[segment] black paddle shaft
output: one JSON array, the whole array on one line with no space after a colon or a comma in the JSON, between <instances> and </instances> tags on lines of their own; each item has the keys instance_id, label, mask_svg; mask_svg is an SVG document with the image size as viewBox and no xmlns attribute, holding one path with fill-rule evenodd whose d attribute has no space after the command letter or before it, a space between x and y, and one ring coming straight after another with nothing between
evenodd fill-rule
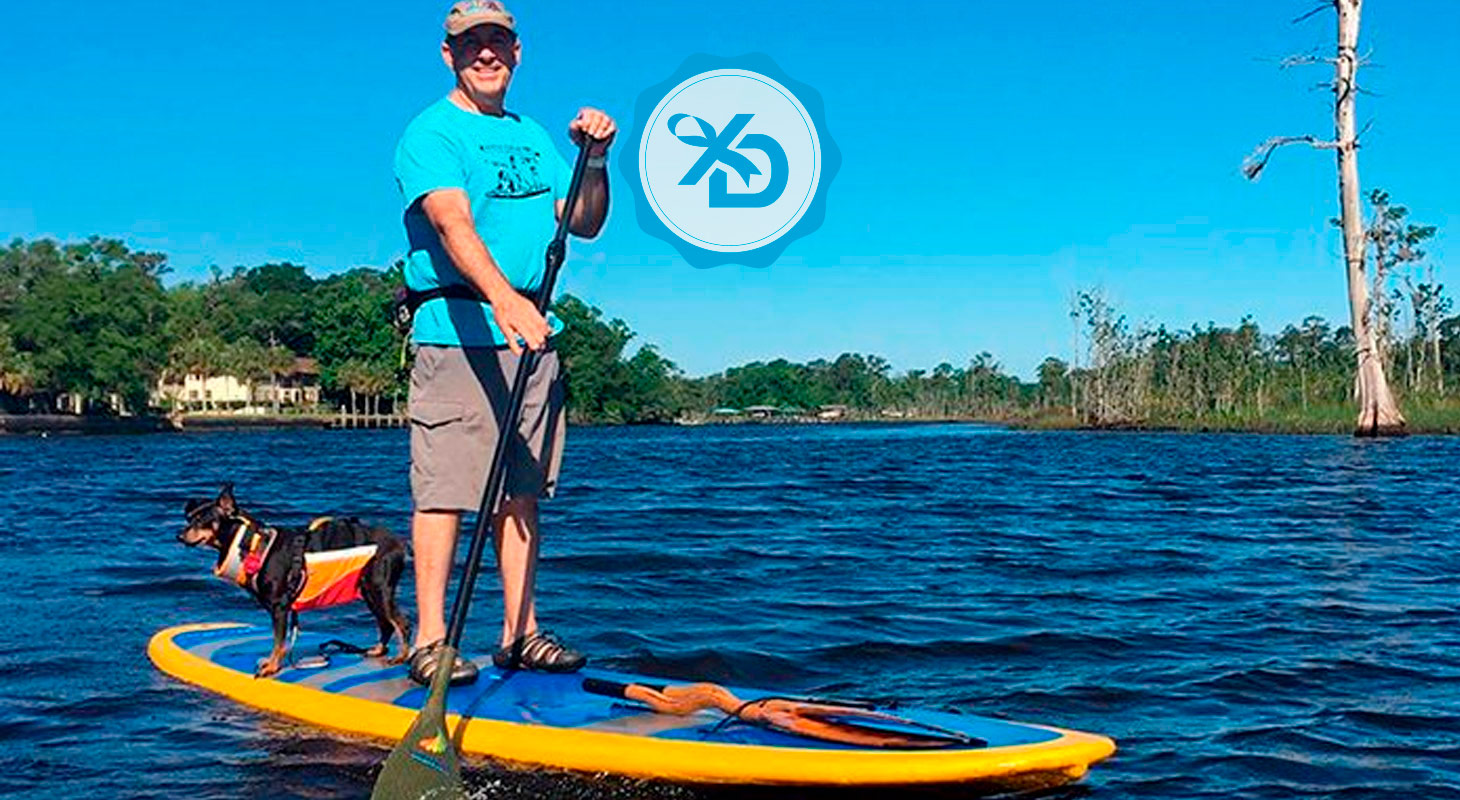
<instances>
[{"instance_id":1,"label":"black paddle shaft","mask_svg":"<svg viewBox=\"0 0 1460 800\"><path fill-rule=\"evenodd\" d=\"M507 406L498 420L498 436L467 557L466 569L459 587L448 629L447 640L452 649L458 649L480 565L481 555L504 489L507 469L506 451L515 437L528 381L538 362L538 352L527 347L520 358ZM569 222L575 208L587 164L590 140L585 134L576 160L562 215L546 253L546 268L542 283L534 298L537 311L545 314L551 299L557 275L565 257Z\"/></svg>"}]
</instances>

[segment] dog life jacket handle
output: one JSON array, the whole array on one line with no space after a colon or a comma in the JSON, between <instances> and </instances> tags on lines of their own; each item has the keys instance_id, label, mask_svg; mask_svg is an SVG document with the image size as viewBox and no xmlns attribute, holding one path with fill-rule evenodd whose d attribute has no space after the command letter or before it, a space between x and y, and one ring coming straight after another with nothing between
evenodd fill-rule
<instances>
[{"instance_id":1,"label":"dog life jacket handle","mask_svg":"<svg viewBox=\"0 0 1460 800\"><path fill-rule=\"evenodd\" d=\"M236 545L230 548L224 561L214 569L215 576L242 586L251 586L252 580L259 570L263 560L269 553L275 541L277 531L273 528L256 529L250 519L240 518L241 529L237 535Z\"/></svg>"},{"instance_id":2,"label":"dog life jacket handle","mask_svg":"<svg viewBox=\"0 0 1460 800\"><path fill-rule=\"evenodd\" d=\"M238 544L230 549L224 561L214 569L215 576L244 587L254 588L252 584L264 561L270 553L277 538L277 529L270 527L257 530L249 519L239 517L241 529L236 540ZM315 532L334 519L331 517L320 517L313 520L308 527L309 532Z\"/></svg>"}]
</instances>

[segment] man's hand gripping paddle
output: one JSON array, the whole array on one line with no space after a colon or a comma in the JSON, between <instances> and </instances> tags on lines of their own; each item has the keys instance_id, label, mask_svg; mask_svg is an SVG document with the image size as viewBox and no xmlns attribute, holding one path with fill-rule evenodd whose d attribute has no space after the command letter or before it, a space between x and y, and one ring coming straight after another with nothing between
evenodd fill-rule
<instances>
[{"instance_id":1,"label":"man's hand gripping paddle","mask_svg":"<svg viewBox=\"0 0 1460 800\"><path fill-rule=\"evenodd\" d=\"M538 351L527 349L520 359L504 416L498 420L498 436L462 579L455 600L447 634L425 704L408 732L387 758L371 794L372 800L446 800L466 797L460 771L460 759L447 725L446 699L484 547L503 492L506 475L506 451L517 429L528 380L538 361ZM544 279L535 299L538 312L545 313L551 298L556 278L565 256L568 226L574 212L586 168L591 140L582 138L563 211L554 236L547 249Z\"/></svg>"}]
</instances>

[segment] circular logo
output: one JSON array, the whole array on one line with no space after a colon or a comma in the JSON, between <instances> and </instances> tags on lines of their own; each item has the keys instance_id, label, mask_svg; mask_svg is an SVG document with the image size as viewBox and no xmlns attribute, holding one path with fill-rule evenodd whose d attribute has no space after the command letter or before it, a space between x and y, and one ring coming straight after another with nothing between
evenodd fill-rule
<instances>
[{"instance_id":1,"label":"circular logo","mask_svg":"<svg viewBox=\"0 0 1460 800\"><path fill-rule=\"evenodd\" d=\"M691 246L720 253L745 253L763 248L791 232L815 203L823 172L822 142L815 121L794 93L777 81L756 71L734 68L705 71L683 80L666 93L644 120L638 151L638 176L647 205L668 230Z\"/></svg>"}]
</instances>

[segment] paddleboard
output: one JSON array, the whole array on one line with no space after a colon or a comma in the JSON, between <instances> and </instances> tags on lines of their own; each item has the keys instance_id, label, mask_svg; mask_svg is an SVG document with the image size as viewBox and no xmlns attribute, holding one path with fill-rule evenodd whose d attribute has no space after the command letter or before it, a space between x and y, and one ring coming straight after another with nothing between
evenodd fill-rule
<instances>
[{"instance_id":1,"label":"paddleboard","mask_svg":"<svg viewBox=\"0 0 1460 800\"><path fill-rule=\"evenodd\" d=\"M820 741L736 721L710 710L684 716L656 713L633 702L584 691L584 678L613 683L665 684L665 680L592 669L569 675L500 671L483 657L478 681L449 691L449 725L459 739L462 753L513 764L697 784L861 786L980 784L999 791L1052 787L1078 780L1096 762L1114 753L1114 742L1100 735L986 717L929 711L890 710L904 720L966 735L969 742L917 750L872 748ZM147 654L160 670L178 679L251 706L318 727L394 742L406 733L426 697L426 690L410 681L403 665L387 666L382 659L337 652L318 657L328 637L302 632L292 650L296 663L267 680L253 677L256 666L271 651L272 635L267 627L230 623L180 625L160 631L151 639ZM769 692L732 688L744 700L775 696Z\"/></svg>"}]
</instances>

